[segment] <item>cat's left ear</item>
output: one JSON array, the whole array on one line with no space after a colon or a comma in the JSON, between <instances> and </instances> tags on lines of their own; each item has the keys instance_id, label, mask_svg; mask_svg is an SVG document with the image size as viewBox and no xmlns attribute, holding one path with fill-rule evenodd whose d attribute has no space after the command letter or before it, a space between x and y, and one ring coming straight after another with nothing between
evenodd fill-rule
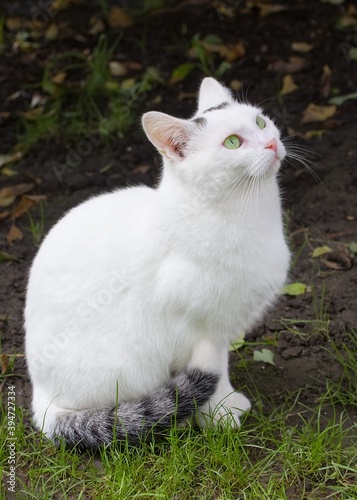
<instances>
[{"instance_id":1,"label":"cat's left ear","mask_svg":"<svg viewBox=\"0 0 357 500\"><path fill-rule=\"evenodd\" d=\"M229 89L220 84L218 81L211 77L205 77L202 82L199 90L198 109L198 114L203 112L213 107L219 106L224 103L232 103L233 101L232 95Z\"/></svg>"},{"instance_id":2,"label":"cat's left ear","mask_svg":"<svg viewBox=\"0 0 357 500\"><path fill-rule=\"evenodd\" d=\"M144 114L142 118L142 124L145 132L148 138L163 156L175 161L180 161L184 158L185 149L193 130L194 125L186 120L176 118L166 114L159 112L152 111Z\"/></svg>"}]
</instances>

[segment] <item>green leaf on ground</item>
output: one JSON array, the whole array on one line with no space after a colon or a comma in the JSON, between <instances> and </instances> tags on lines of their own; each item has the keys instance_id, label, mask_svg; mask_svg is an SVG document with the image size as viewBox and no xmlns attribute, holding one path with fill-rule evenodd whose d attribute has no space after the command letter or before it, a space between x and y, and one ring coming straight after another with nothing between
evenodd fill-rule
<instances>
[{"instance_id":1,"label":"green leaf on ground","mask_svg":"<svg viewBox=\"0 0 357 500\"><path fill-rule=\"evenodd\" d=\"M348 248L352 253L357 254L357 242L353 242L349 244L348 243Z\"/></svg>"},{"instance_id":2,"label":"green leaf on ground","mask_svg":"<svg viewBox=\"0 0 357 500\"><path fill-rule=\"evenodd\" d=\"M236 341L230 344L229 349L230 352L235 351L240 348L244 345L244 340L245 334L242 332L241 332L238 337Z\"/></svg>"},{"instance_id":3,"label":"green leaf on ground","mask_svg":"<svg viewBox=\"0 0 357 500\"><path fill-rule=\"evenodd\" d=\"M313 250L312 254L312 258L315 258L325 254L333 250L328 246L326 245L318 247L317 247Z\"/></svg>"},{"instance_id":4,"label":"green leaf on ground","mask_svg":"<svg viewBox=\"0 0 357 500\"><path fill-rule=\"evenodd\" d=\"M268 349L263 348L261 351L254 351L253 356L253 361L261 361L272 365L275 366L275 363L273 359L274 357L274 353Z\"/></svg>"},{"instance_id":5,"label":"green leaf on ground","mask_svg":"<svg viewBox=\"0 0 357 500\"><path fill-rule=\"evenodd\" d=\"M185 63L180 65L173 70L171 75L170 82L172 84L179 82L185 79L189 74L195 67L195 64L191 63Z\"/></svg>"},{"instance_id":6,"label":"green leaf on ground","mask_svg":"<svg viewBox=\"0 0 357 500\"><path fill-rule=\"evenodd\" d=\"M346 101L353 100L357 100L357 92L355 92L350 94L339 96L334 97L329 100L329 104L333 104L337 106L339 106L343 105ZM357 57L357 52L356 55Z\"/></svg>"},{"instance_id":7,"label":"green leaf on ground","mask_svg":"<svg viewBox=\"0 0 357 500\"><path fill-rule=\"evenodd\" d=\"M296 296L301 295L305 293L307 289L306 285L300 282L294 282L296 283L291 283L284 286L282 290L282 294L287 295Z\"/></svg>"},{"instance_id":8,"label":"green leaf on ground","mask_svg":"<svg viewBox=\"0 0 357 500\"><path fill-rule=\"evenodd\" d=\"M19 262L23 262L21 260L5 251L0 250L0 263L11 261Z\"/></svg>"}]
</instances>

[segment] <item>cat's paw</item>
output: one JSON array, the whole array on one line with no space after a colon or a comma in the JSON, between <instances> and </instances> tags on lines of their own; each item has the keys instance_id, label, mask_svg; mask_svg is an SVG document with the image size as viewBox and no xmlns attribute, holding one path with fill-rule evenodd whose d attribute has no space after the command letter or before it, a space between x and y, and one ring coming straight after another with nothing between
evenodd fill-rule
<instances>
[{"instance_id":1,"label":"cat's paw","mask_svg":"<svg viewBox=\"0 0 357 500\"><path fill-rule=\"evenodd\" d=\"M241 424L240 417L252 407L248 399L242 394L238 392L234 392L219 400L216 397L208 402L200 408L197 417L197 421L201 428L205 428L213 426L228 426L232 428L239 428Z\"/></svg>"}]
</instances>

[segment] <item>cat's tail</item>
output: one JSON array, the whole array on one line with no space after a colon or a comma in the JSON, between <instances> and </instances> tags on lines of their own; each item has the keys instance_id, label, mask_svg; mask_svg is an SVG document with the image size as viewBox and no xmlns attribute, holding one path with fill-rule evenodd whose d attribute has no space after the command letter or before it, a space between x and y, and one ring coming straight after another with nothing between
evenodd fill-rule
<instances>
[{"instance_id":1,"label":"cat's tail","mask_svg":"<svg viewBox=\"0 0 357 500\"><path fill-rule=\"evenodd\" d=\"M63 439L68 446L76 446L82 449L93 449L105 444L124 441L134 445L150 440L154 436L171 427L175 422L180 423L191 417L198 407L206 403L215 391L219 378L216 374L196 369L189 369L176 376L166 385L155 392L136 401L119 403L116 407L104 407L81 410L67 410L57 414L51 434L52 439L57 443Z\"/></svg>"}]
</instances>

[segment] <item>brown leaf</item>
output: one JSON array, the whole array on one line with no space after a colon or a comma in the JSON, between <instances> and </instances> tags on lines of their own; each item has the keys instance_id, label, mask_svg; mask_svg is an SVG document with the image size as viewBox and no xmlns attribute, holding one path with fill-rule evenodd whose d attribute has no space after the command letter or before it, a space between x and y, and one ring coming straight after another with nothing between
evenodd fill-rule
<instances>
[{"instance_id":1,"label":"brown leaf","mask_svg":"<svg viewBox=\"0 0 357 500\"><path fill-rule=\"evenodd\" d=\"M39 117L43 115L44 111L44 108L42 107L38 107L36 108L21 112L21 115L29 121L36 121Z\"/></svg>"},{"instance_id":2,"label":"brown leaf","mask_svg":"<svg viewBox=\"0 0 357 500\"><path fill-rule=\"evenodd\" d=\"M261 17L265 17L272 14L280 12L287 9L287 6L281 5L279 4L269 3L263 0L251 0L247 3L247 7L250 9L257 8L259 9L259 13Z\"/></svg>"},{"instance_id":3,"label":"brown leaf","mask_svg":"<svg viewBox=\"0 0 357 500\"><path fill-rule=\"evenodd\" d=\"M10 117L11 113L9 112L0 112L0 124L1 122L1 121L5 121L6 120Z\"/></svg>"},{"instance_id":4,"label":"brown leaf","mask_svg":"<svg viewBox=\"0 0 357 500\"><path fill-rule=\"evenodd\" d=\"M272 64L272 69L277 72L288 73L295 73L299 71L300 71L307 66L307 62L306 59L300 56L293 56L289 57L288 61L278 60Z\"/></svg>"},{"instance_id":5,"label":"brown leaf","mask_svg":"<svg viewBox=\"0 0 357 500\"><path fill-rule=\"evenodd\" d=\"M57 85L59 85L63 83L67 76L67 73L65 72L59 72L51 78L51 82Z\"/></svg>"},{"instance_id":6,"label":"brown leaf","mask_svg":"<svg viewBox=\"0 0 357 500\"><path fill-rule=\"evenodd\" d=\"M9 244L10 244L17 240L22 240L23 238L23 234L22 232L17 226L13 225L10 229L8 233L6 238Z\"/></svg>"},{"instance_id":7,"label":"brown leaf","mask_svg":"<svg viewBox=\"0 0 357 500\"><path fill-rule=\"evenodd\" d=\"M235 14L234 7L229 6L225 4L225 3L218 0L216 0L212 2L212 7L216 10L219 15L224 16L230 18L234 18Z\"/></svg>"},{"instance_id":8,"label":"brown leaf","mask_svg":"<svg viewBox=\"0 0 357 500\"><path fill-rule=\"evenodd\" d=\"M23 183L25 184L20 184L3 188L0 191L0 206L5 207L9 206L14 201L17 196L24 194L30 191L34 187L34 183Z\"/></svg>"},{"instance_id":9,"label":"brown leaf","mask_svg":"<svg viewBox=\"0 0 357 500\"><path fill-rule=\"evenodd\" d=\"M336 112L337 106L333 105L329 106L320 106L313 103L310 103L305 110L302 118L301 123L309 123L319 121L324 121L333 116Z\"/></svg>"},{"instance_id":10,"label":"brown leaf","mask_svg":"<svg viewBox=\"0 0 357 500\"><path fill-rule=\"evenodd\" d=\"M5 24L6 27L9 31L13 32L17 32L22 30L23 26L23 20L21 17L15 16L14 17L10 17L6 19Z\"/></svg>"},{"instance_id":11,"label":"brown leaf","mask_svg":"<svg viewBox=\"0 0 357 500\"><path fill-rule=\"evenodd\" d=\"M1 374L4 375L7 373L7 369L8 369L10 359L9 356L3 353L1 355Z\"/></svg>"},{"instance_id":12,"label":"brown leaf","mask_svg":"<svg viewBox=\"0 0 357 500\"><path fill-rule=\"evenodd\" d=\"M304 42L293 42L291 46L294 51L302 53L307 53L311 51L314 47L314 46L315 45Z\"/></svg>"},{"instance_id":13,"label":"brown leaf","mask_svg":"<svg viewBox=\"0 0 357 500\"><path fill-rule=\"evenodd\" d=\"M105 31L105 26L104 22L100 17L96 16L92 16L89 21L90 28L88 31L89 35L95 36Z\"/></svg>"},{"instance_id":14,"label":"brown leaf","mask_svg":"<svg viewBox=\"0 0 357 500\"><path fill-rule=\"evenodd\" d=\"M19 204L14 209L11 213L11 217L16 220L38 203L40 201L46 199L46 195L23 195Z\"/></svg>"},{"instance_id":15,"label":"brown leaf","mask_svg":"<svg viewBox=\"0 0 357 500\"><path fill-rule=\"evenodd\" d=\"M128 72L126 66L123 64L119 62L115 61L110 61L109 63L109 67L111 75L117 77L119 77L126 76Z\"/></svg>"},{"instance_id":16,"label":"brown leaf","mask_svg":"<svg viewBox=\"0 0 357 500\"><path fill-rule=\"evenodd\" d=\"M352 15L348 13L346 13L341 16L337 23L338 27L344 29L344 28L353 27L357 25L357 18Z\"/></svg>"},{"instance_id":17,"label":"brown leaf","mask_svg":"<svg viewBox=\"0 0 357 500\"><path fill-rule=\"evenodd\" d=\"M12 101L18 99L22 94L21 90L19 90L15 92L6 97L6 101Z\"/></svg>"},{"instance_id":18,"label":"brown leaf","mask_svg":"<svg viewBox=\"0 0 357 500\"><path fill-rule=\"evenodd\" d=\"M8 154L0 155L0 168L7 164L19 161L22 157L22 153L19 151L16 152Z\"/></svg>"},{"instance_id":19,"label":"brown leaf","mask_svg":"<svg viewBox=\"0 0 357 500\"><path fill-rule=\"evenodd\" d=\"M343 246L340 246L327 254L328 259L319 259L323 264L330 269L339 270L348 270L352 268L354 260L353 254L349 252L347 248Z\"/></svg>"},{"instance_id":20,"label":"brown leaf","mask_svg":"<svg viewBox=\"0 0 357 500\"><path fill-rule=\"evenodd\" d=\"M10 216L10 212L8 211L4 211L0 212L0 221L5 219L6 218Z\"/></svg>"},{"instance_id":21,"label":"brown leaf","mask_svg":"<svg viewBox=\"0 0 357 500\"><path fill-rule=\"evenodd\" d=\"M291 75L289 74L288 74L283 77L282 87L280 91L281 96L282 95L285 95L293 92L299 89L299 88L295 83Z\"/></svg>"},{"instance_id":22,"label":"brown leaf","mask_svg":"<svg viewBox=\"0 0 357 500\"><path fill-rule=\"evenodd\" d=\"M239 42L232 46L227 46L227 47L223 45L221 50L220 51L221 56L225 58L228 62L234 62L244 56L246 52L245 46L244 46L243 42Z\"/></svg>"},{"instance_id":23,"label":"brown leaf","mask_svg":"<svg viewBox=\"0 0 357 500\"><path fill-rule=\"evenodd\" d=\"M65 10L72 6L73 5L79 5L83 3L82 0L53 0L51 4L50 9L56 12L56 11L61 10Z\"/></svg>"},{"instance_id":24,"label":"brown leaf","mask_svg":"<svg viewBox=\"0 0 357 500\"><path fill-rule=\"evenodd\" d=\"M44 35L46 39L50 41L54 41L58 39L59 33L59 29L56 23L51 23L47 29L46 30Z\"/></svg>"},{"instance_id":25,"label":"brown leaf","mask_svg":"<svg viewBox=\"0 0 357 500\"><path fill-rule=\"evenodd\" d=\"M337 270L341 270L345 268L340 264L336 262L330 261L325 259L321 259L320 262L324 264L324 266L330 269Z\"/></svg>"},{"instance_id":26,"label":"brown leaf","mask_svg":"<svg viewBox=\"0 0 357 500\"><path fill-rule=\"evenodd\" d=\"M1 193L0 196L0 206L3 207L7 207L13 203L15 199L15 196L1 196Z\"/></svg>"},{"instance_id":27,"label":"brown leaf","mask_svg":"<svg viewBox=\"0 0 357 500\"><path fill-rule=\"evenodd\" d=\"M134 23L134 22L131 16L123 9L120 7L114 6L110 9L107 20L110 27L111 28L126 28L131 27Z\"/></svg>"},{"instance_id":28,"label":"brown leaf","mask_svg":"<svg viewBox=\"0 0 357 500\"><path fill-rule=\"evenodd\" d=\"M237 79L234 79L230 82L229 87L235 92L239 92L243 87L242 81L241 81Z\"/></svg>"}]
</instances>

